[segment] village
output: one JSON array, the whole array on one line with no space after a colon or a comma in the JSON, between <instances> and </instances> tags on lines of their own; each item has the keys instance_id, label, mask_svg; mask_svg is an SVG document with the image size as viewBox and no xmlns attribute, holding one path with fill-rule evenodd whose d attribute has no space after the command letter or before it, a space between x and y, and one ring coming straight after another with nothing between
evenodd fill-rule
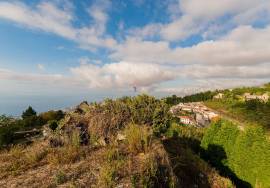
<instances>
[{"instance_id":1,"label":"village","mask_svg":"<svg viewBox=\"0 0 270 188\"><path fill-rule=\"evenodd\" d=\"M210 124L210 123L213 119L218 117L219 115L215 112L208 108L201 102L191 102L189 103L180 103L177 105L173 106L170 110L170 111L175 117L179 118L180 122L185 125L191 125L197 127L205 127Z\"/></svg>"},{"instance_id":2,"label":"village","mask_svg":"<svg viewBox=\"0 0 270 188\"><path fill-rule=\"evenodd\" d=\"M219 114L211 109L207 107L202 103L204 102L191 102L187 103L180 103L172 107L171 107L170 111L173 115L175 117L179 118L180 123L187 125L198 127L205 127L209 125L213 119L218 118ZM265 103L268 102L269 98L268 92L261 95L252 94L248 93L244 93L243 95L237 97L241 100L244 101L254 100L258 100ZM213 95L213 100L220 100L225 98L223 97L225 97L223 93L219 93L214 96Z\"/></svg>"}]
</instances>

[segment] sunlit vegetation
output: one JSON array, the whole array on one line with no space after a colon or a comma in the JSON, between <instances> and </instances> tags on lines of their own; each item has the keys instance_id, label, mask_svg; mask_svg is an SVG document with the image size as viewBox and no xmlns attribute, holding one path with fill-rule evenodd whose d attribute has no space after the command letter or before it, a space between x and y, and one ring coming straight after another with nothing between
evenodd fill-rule
<instances>
[{"instance_id":1,"label":"sunlit vegetation","mask_svg":"<svg viewBox=\"0 0 270 188\"><path fill-rule=\"evenodd\" d=\"M86 103L79 105L75 110L68 112L63 116L58 111L54 112L50 111L46 113L38 114L31 108L27 109L24 114L24 118L19 119L15 119L3 116L3 122L23 121L31 117L37 117L42 119L45 125L39 126L32 126L32 128L41 128L47 131L47 135L44 139L36 140L31 144L15 145L9 145L6 149L2 149L0 155L0 185L7 186L6 183L15 182L15 185L26 186L37 186L41 182L51 187L61 186L68 187L94 186L105 187L127 186L130 187L176 187L177 181L169 162L168 156L161 143L156 136L164 134L169 126L170 118L167 105L163 102L150 96L144 95L135 97L129 97L113 100L106 100L100 103L94 103L89 105ZM40 176L34 177L28 175L33 171Z\"/></svg>"},{"instance_id":2,"label":"sunlit vegetation","mask_svg":"<svg viewBox=\"0 0 270 188\"><path fill-rule=\"evenodd\" d=\"M23 140L25 141L25 134L23 134L23 131L30 131L34 129L38 130L34 133L37 134L39 129L44 125L49 122L51 122L50 124L52 128L56 128L57 121L61 120L64 116L64 114L61 110L57 111L50 111L39 114L30 106L22 113L21 118L17 118L9 117L4 115L0 116L0 148L5 147L6 147L11 144L17 143ZM21 132L21 134L16 134L16 132ZM51 123L54 122L54 124Z\"/></svg>"},{"instance_id":3,"label":"sunlit vegetation","mask_svg":"<svg viewBox=\"0 0 270 188\"><path fill-rule=\"evenodd\" d=\"M206 132L202 140L201 145L204 150L203 155L204 159L208 161L222 173L223 175L228 176L240 187L270 187L270 181L269 177L270 171L270 143L263 129L258 126L250 127L245 128L245 130L241 130L234 124L230 122L223 120L219 120L211 125L210 127Z\"/></svg>"},{"instance_id":4,"label":"sunlit vegetation","mask_svg":"<svg viewBox=\"0 0 270 188\"><path fill-rule=\"evenodd\" d=\"M82 103L72 110L64 113L60 111L50 111L38 114L32 107L26 109L20 118L15 118L4 115L0 117L0 186L8 187L12 181L15 186L38 186L41 181L49 187L61 186L66 187L119 187L123 186L132 187L249 187L263 188L270 186L269 178L270 160L270 144L267 129L269 125L269 104L256 100L244 101L241 95L246 92L251 92L263 93L269 90L269 85L262 88L245 88L201 93L181 98L174 96L160 100L148 95L141 95L133 97L125 97L113 100L107 99L99 103ZM181 125L178 120L174 119L169 112L169 106L181 102L193 102L195 101L204 101L206 105L220 112L224 117L218 118L207 128L199 128ZM45 137L40 136L27 143L20 137L21 132L36 131L44 132ZM224 93L224 98L213 101L213 96L219 92ZM237 121L226 120L225 115ZM38 174L35 178L30 174ZM241 125L236 124L241 121Z\"/></svg>"}]
</instances>

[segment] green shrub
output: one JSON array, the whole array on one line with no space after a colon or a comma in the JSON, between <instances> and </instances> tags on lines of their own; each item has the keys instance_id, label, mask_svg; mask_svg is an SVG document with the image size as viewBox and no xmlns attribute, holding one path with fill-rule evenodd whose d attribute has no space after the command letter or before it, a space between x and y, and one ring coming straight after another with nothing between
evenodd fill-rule
<instances>
[{"instance_id":1,"label":"green shrub","mask_svg":"<svg viewBox=\"0 0 270 188\"><path fill-rule=\"evenodd\" d=\"M210 128L206 132L202 140L201 145L205 152L204 158L210 161L210 163L219 169L223 174L231 177L239 187L248 184L255 186L257 183L263 187L270 187L270 181L269 177L270 171L270 142L262 128L258 126L254 127L246 127L244 131L240 131L237 126L230 122L223 120L217 122L210 125Z\"/></svg>"},{"instance_id":2,"label":"green shrub","mask_svg":"<svg viewBox=\"0 0 270 188\"><path fill-rule=\"evenodd\" d=\"M41 120L45 121L43 122L46 123L50 121L57 121L61 120L64 116L64 114L62 110L55 111L51 110L50 111L39 114L39 117L43 119Z\"/></svg>"},{"instance_id":3,"label":"green shrub","mask_svg":"<svg viewBox=\"0 0 270 188\"><path fill-rule=\"evenodd\" d=\"M53 120L52 120L48 122L49 126L50 129L54 131L57 129L58 125L57 121Z\"/></svg>"},{"instance_id":4,"label":"green shrub","mask_svg":"<svg viewBox=\"0 0 270 188\"><path fill-rule=\"evenodd\" d=\"M161 104L157 106L154 112L153 117L153 130L156 135L160 135L166 132L169 126L172 119L172 118L169 112L169 107L165 103L161 103Z\"/></svg>"}]
</instances>

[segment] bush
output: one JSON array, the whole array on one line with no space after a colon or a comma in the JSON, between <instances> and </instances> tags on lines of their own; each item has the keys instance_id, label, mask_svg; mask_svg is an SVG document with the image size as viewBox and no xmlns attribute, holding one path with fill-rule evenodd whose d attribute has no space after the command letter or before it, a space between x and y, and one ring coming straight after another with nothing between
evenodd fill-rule
<instances>
[{"instance_id":1,"label":"bush","mask_svg":"<svg viewBox=\"0 0 270 188\"><path fill-rule=\"evenodd\" d=\"M91 129L95 131L99 137L109 137L107 133L113 134L126 126L131 123L142 125L153 126L156 134L160 134L166 131L170 117L168 113L169 108L164 102L153 97L146 95L140 95L135 97L124 97L119 99L113 100L108 99L101 103L97 104L93 104L93 108L90 108L89 117L88 116L89 123L93 128Z\"/></svg>"},{"instance_id":2,"label":"bush","mask_svg":"<svg viewBox=\"0 0 270 188\"><path fill-rule=\"evenodd\" d=\"M22 123L21 125L20 121L10 118L6 119L7 118L2 118L2 121L0 125L0 149L5 146L6 146L12 143L15 139L14 132L19 130L22 126Z\"/></svg>"},{"instance_id":3,"label":"bush","mask_svg":"<svg viewBox=\"0 0 270 188\"><path fill-rule=\"evenodd\" d=\"M64 114L62 110L55 111L51 110L52 111L45 112L40 114L39 116L44 122L45 123L46 123L50 121L57 121L61 120L64 116Z\"/></svg>"},{"instance_id":4,"label":"bush","mask_svg":"<svg viewBox=\"0 0 270 188\"><path fill-rule=\"evenodd\" d=\"M53 120L48 122L49 124L49 128L53 131L55 131L57 129L58 125L57 121Z\"/></svg>"},{"instance_id":5,"label":"bush","mask_svg":"<svg viewBox=\"0 0 270 188\"><path fill-rule=\"evenodd\" d=\"M270 181L269 177L270 171L270 143L265 133L261 127L245 127L245 131L240 131L237 126L230 122L223 120L218 121L218 122L211 124L209 129L206 132L202 140L201 145L205 150L204 158L221 171L224 175L228 176L239 186L248 186L247 184L254 186L259 183L263 187L270 187Z\"/></svg>"},{"instance_id":6,"label":"bush","mask_svg":"<svg viewBox=\"0 0 270 188\"><path fill-rule=\"evenodd\" d=\"M169 112L168 114L169 109L168 105L164 104L166 103L161 103L155 110L153 116L153 130L155 134L159 136L160 135L166 132L169 126L172 119L172 117Z\"/></svg>"}]
</instances>

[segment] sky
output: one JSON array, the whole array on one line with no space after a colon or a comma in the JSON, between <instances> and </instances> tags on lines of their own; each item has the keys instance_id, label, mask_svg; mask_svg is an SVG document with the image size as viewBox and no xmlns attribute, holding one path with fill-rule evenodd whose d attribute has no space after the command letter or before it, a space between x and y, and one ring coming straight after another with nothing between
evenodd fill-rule
<instances>
[{"instance_id":1,"label":"sky","mask_svg":"<svg viewBox=\"0 0 270 188\"><path fill-rule=\"evenodd\" d=\"M105 98L114 98L126 95L135 95L141 93L146 93L159 97L173 94L184 95L211 89L234 88L232 87L257 85L269 82L270 78L270 0L264 0L111 0L86 0L82 1L72 0L0 0L0 114L19 115L28 105L32 105L38 112L54 109L59 109L75 105L84 100L93 101L99 101ZM135 93L133 87L137 88Z\"/></svg>"}]
</instances>

